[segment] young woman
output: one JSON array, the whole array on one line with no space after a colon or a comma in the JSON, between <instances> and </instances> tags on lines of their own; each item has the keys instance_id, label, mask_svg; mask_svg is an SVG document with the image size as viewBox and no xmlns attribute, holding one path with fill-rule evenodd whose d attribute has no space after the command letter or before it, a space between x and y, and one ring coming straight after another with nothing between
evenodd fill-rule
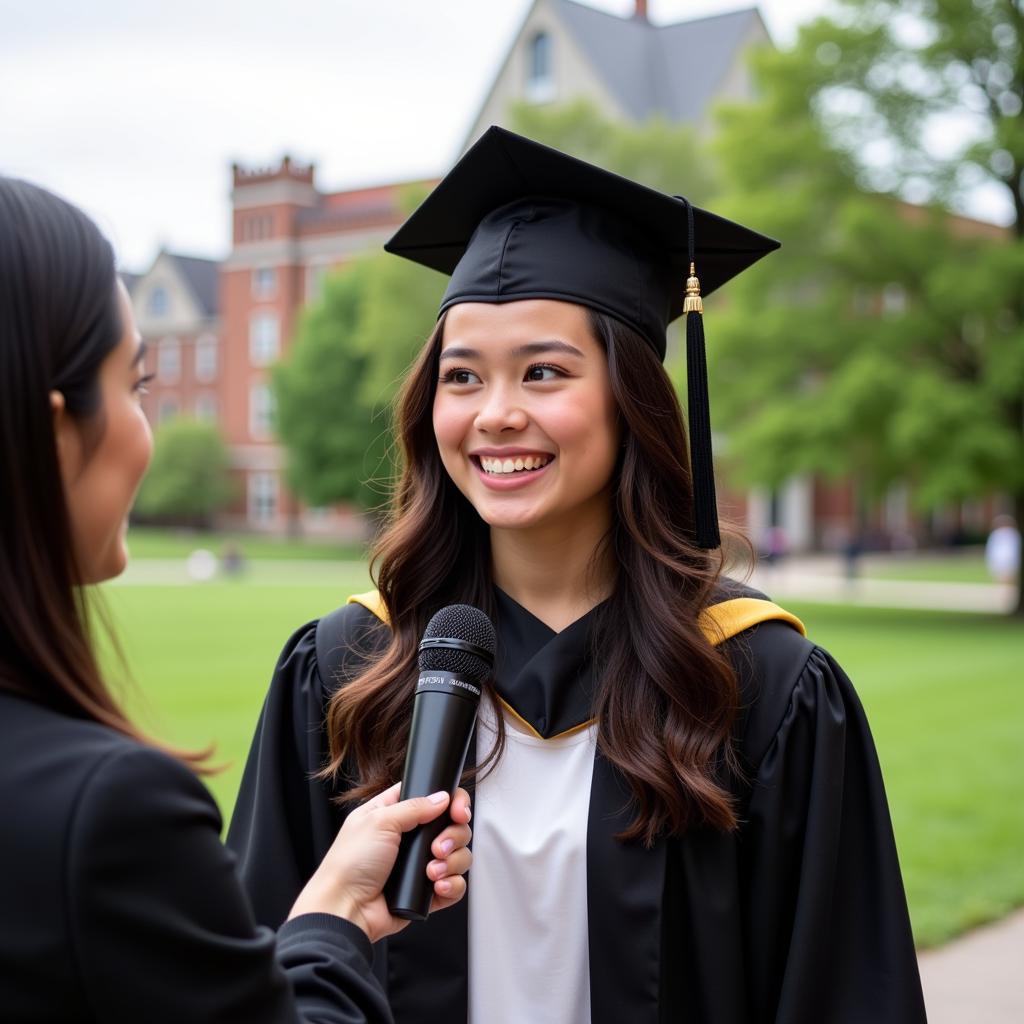
<instances>
[{"instance_id":1,"label":"young woman","mask_svg":"<svg viewBox=\"0 0 1024 1024\"><path fill-rule=\"evenodd\" d=\"M345 804L400 776L416 675L416 644L431 613L451 601L474 603L493 616L499 637L495 674L476 737L474 865L468 906L382 944L375 961L399 1022L453 1021L578 1024L693 1020L708 1024L924 1021L924 1012L903 889L878 764L864 715L849 681L830 656L805 638L799 621L754 592L720 577L707 425L698 283L711 290L776 246L770 239L499 129L488 131L386 247L452 275L436 328L408 377L398 407L397 432L404 458L391 521L376 546L376 591L297 631L284 650L271 685L230 832L260 920L277 924L343 817ZM686 312L693 452L689 463L679 403L663 367L667 323Z\"/></svg>"},{"instance_id":2,"label":"young woman","mask_svg":"<svg viewBox=\"0 0 1024 1024\"><path fill-rule=\"evenodd\" d=\"M201 767L201 757L162 750L139 735L104 684L90 638L83 587L116 576L125 567L125 520L149 459L152 439L138 400L147 379L127 293L117 280L112 249L84 213L28 183L0 178L0 778L0 1003L2 1019L13 1022L285 1022L383 1022L391 1019L383 993L369 971L370 943L404 926L387 912L379 891L393 864L401 832L438 816L448 805L448 795L398 803L396 787L355 809L336 841L325 846L276 936L257 925L234 870L233 858L220 843L221 820L214 801L191 769ZM460 790L452 806L453 824L439 837L428 875L435 880L435 907L442 908L460 899L469 862L468 796Z\"/></svg>"}]
</instances>

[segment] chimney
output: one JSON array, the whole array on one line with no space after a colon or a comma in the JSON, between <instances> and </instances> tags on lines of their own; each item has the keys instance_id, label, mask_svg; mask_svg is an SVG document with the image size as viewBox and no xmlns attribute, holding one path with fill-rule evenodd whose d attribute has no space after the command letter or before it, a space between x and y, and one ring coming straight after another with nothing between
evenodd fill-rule
<instances>
[{"instance_id":1,"label":"chimney","mask_svg":"<svg viewBox=\"0 0 1024 1024\"><path fill-rule=\"evenodd\" d=\"M648 21L648 5L647 0L635 0L635 5L634 18L645 21Z\"/></svg>"}]
</instances>

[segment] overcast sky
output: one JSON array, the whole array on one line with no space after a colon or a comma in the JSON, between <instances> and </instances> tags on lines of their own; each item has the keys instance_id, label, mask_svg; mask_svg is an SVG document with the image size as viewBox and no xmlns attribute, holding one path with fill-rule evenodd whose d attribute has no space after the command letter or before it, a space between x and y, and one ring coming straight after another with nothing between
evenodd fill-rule
<instances>
[{"instance_id":1,"label":"overcast sky","mask_svg":"<svg viewBox=\"0 0 1024 1024\"><path fill-rule=\"evenodd\" d=\"M228 251L230 163L268 165L284 153L316 162L319 187L330 190L441 174L452 161L527 10L531 0L289 0L0 0L0 170L49 186L85 208L103 226L128 270L146 269L160 245L188 254L221 257ZM763 0L760 6L773 38L782 45L793 38L798 23L824 11L826 0ZM650 0L651 20L666 22L749 6L741 0ZM633 10L633 0L587 0L593 6L621 15Z\"/></svg>"}]
</instances>

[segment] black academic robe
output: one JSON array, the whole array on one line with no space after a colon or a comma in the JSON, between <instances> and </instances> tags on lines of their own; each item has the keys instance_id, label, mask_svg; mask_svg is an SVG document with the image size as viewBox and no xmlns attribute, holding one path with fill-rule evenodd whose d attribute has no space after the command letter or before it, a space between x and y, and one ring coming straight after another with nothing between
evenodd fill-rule
<instances>
[{"instance_id":1,"label":"black academic robe","mask_svg":"<svg viewBox=\"0 0 1024 1024\"><path fill-rule=\"evenodd\" d=\"M206 788L184 764L94 722L76 718L0 689L0 1020L12 1024L110 1022L140 1024L283 1024L306 1021L322 1024L387 1024L391 1019L383 992L370 970L371 945L358 927L331 914L308 914L283 924L277 935L258 925L234 869L234 858L220 842L221 815Z\"/></svg>"},{"instance_id":2,"label":"black academic robe","mask_svg":"<svg viewBox=\"0 0 1024 1024\"><path fill-rule=\"evenodd\" d=\"M604 758L595 759L587 842L588 918L592 1020L597 1024L692 1021L704 1024L914 1024L925 1018L910 925L879 766L864 713L850 682L830 656L782 621L768 621L738 635L726 644L740 678L745 708L735 732L749 778L732 783L743 825L731 835L703 829L658 841L651 850L614 839L631 821L628 784ZM250 754L229 835L259 919L270 926L279 921L343 821L331 787L312 778L327 756L324 710L331 691L359 668L359 653L384 640L386 627L365 608L353 603L323 621L302 627L289 640L278 662ZM571 723L592 679L585 620L556 635L508 597L498 594L496 687L503 698L546 736ZM465 1021L467 1002L467 915L465 902L380 944L374 961L399 1024ZM762 595L728 584L721 598Z\"/></svg>"}]
</instances>

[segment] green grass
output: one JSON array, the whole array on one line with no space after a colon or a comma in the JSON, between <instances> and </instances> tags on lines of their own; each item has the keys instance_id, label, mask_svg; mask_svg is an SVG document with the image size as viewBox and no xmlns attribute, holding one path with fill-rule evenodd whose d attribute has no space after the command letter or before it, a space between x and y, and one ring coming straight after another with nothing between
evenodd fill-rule
<instances>
[{"instance_id":1,"label":"green grass","mask_svg":"<svg viewBox=\"0 0 1024 1024\"><path fill-rule=\"evenodd\" d=\"M894 556L884 560L871 555L860 574L867 578L930 582L975 583L992 583L993 579L988 573L982 554L970 554L931 555L908 557Z\"/></svg>"},{"instance_id":2,"label":"green grass","mask_svg":"<svg viewBox=\"0 0 1024 1024\"><path fill-rule=\"evenodd\" d=\"M349 594L367 590L370 584L364 565L350 564L336 567L334 577L328 581L324 572L315 573L316 582L281 581L265 584L250 582L217 582L187 586L105 586L104 595L132 676L125 686L125 699L136 720L154 736L185 747L198 748L216 742L216 761L227 765L224 771L206 780L227 818L233 805L252 734L277 657L292 630L343 603Z\"/></svg>"},{"instance_id":3,"label":"green grass","mask_svg":"<svg viewBox=\"0 0 1024 1024\"><path fill-rule=\"evenodd\" d=\"M979 616L802 605L792 607L806 622L813 638L831 651L854 679L870 717L885 775L917 941L929 946L1024 902L1024 624ZM228 768L209 783L227 817L232 805L252 733L276 657L291 630L369 586L364 566L351 563L297 567L255 565L247 580L193 585L111 585L104 590L140 690L129 701L139 721L164 739L194 748L214 741Z\"/></svg>"},{"instance_id":4,"label":"green grass","mask_svg":"<svg viewBox=\"0 0 1024 1024\"><path fill-rule=\"evenodd\" d=\"M161 559L184 558L197 548L205 548L219 555L229 542L238 546L247 560L354 560L366 557L365 545L358 543L340 543L298 538L266 537L253 534L160 529L136 526L132 526L128 536L128 545L132 559Z\"/></svg>"},{"instance_id":5,"label":"green grass","mask_svg":"<svg viewBox=\"0 0 1024 1024\"><path fill-rule=\"evenodd\" d=\"M1024 901L1024 625L1011 619L925 612L794 605L813 638L833 653L854 681L870 719L885 778L918 945L934 945L972 926L1000 917Z\"/></svg>"}]
</instances>

